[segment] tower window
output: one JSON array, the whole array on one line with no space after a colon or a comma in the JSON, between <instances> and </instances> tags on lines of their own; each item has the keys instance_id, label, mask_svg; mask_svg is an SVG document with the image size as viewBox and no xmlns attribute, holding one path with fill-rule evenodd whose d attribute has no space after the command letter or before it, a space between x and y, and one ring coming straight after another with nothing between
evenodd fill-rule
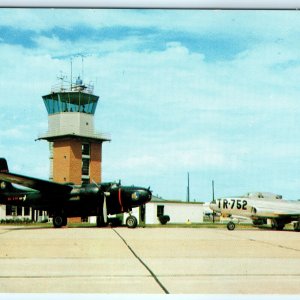
<instances>
[{"instance_id":1,"label":"tower window","mask_svg":"<svg viewBox=\"0 0 300 300\"><path fill-rule=\"evenodd\" d=\"M83 158L82 161L82 175L89 175L89 168L90 160L87 158Z\"/></svg>"},{"instance_id":2,"label":"tower window","mask_svg":"<svg viewBox=\"0 0 300 300\"><path fill-rule=\"evenodd\" d=\"M82 154L84 155L88 155L89 157L90 153L90 144L86 143L85 143L83 144L82 145Z\"/></svg>"}]
</instances>

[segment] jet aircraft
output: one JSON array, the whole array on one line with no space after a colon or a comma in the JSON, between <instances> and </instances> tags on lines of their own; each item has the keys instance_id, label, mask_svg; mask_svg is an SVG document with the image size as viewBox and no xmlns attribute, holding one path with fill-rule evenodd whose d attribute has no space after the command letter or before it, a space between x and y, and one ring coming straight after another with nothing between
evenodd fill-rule
<instances>
[{"instance_id":1,"label":"jet aircraft","mask_svg":"<svg viewBox=\"0 0 300 300\"><path fill-rule=\"evenodd\" d=\"M127 212L130 214L126 221L127 227L132 228L137 227L137 219L131 215L132 208L141 206L150 201L152 196L150 188L146 188L133 186L123 186L119 183L102 183L98 184L94 183L78 185L68 184L63 184L12 173L9 173L7 162L5 158L0 158L0 204L27 207L31 207L34 209L47 211L49 216L53 218L53 225L56 229L67 225L67 217L76 217L97 216L97 227L107 226L108 220L108 215L110 215ZM30 189L22 189L13 185L14 183Z\"/></svg>"},{"instance_id":2,"label":"jet aircraft","mask_svg":"<svg viewBox=\"0 0 300 300\"><path fill-rule=\"evenodd\" d=\"M254 225L260 225L267 224L267 220L270 219L273 228L277 230L282 230L286 224L293 222L295 232L296 231L300 231L300 202L283 200L281 195L277 195L270 193L249 193L244 196L238 197L221 198L216 200L215 199L210 203L210 207L215 213L219 213L226 216L236 216L247 217L252 219ZM231 220L227 225L228 230L235 230L235 224Z\"/></svg>"}]
</instances>

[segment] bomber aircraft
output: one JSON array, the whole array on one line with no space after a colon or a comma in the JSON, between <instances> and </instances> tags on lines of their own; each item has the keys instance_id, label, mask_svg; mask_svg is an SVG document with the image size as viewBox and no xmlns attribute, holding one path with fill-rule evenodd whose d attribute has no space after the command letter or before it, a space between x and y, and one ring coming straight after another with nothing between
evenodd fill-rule
<instances>
[{"instance_id":1,"label":"bomber aircraft","mask_svg":"<svg viewBox=\"0 0 300 300\"><path fill-rule=\"evenodd\" d=\"M300 231L300 201L291 201L283 200L281 195L277 195L270 193L263 193L257 192L255 193L249 193L244 196L238 197L230 197L217 199L212 201L209 206L215 213L219 213L225 216L229 216L246 217L252 219L253 225L260 225L267 224L267 219L271 220L272 229L273 228L277 230L282 230L286 224L293 222L295 232L296 231ZM228 230L235 230L235 223L231 220L227 225Z\"/></svg>"},{"instance_id":2,"label":"bomber aircraft","mask_svg":"<svg viewBox=\"0 0 300 300\"><path fill-rule=\"evenodd\" d=\"M127 227L134 228L137 226L137 219L131 214L132 208L144 205L151 200L152 195L150 188L146 188L133 186L123 186L119 183L94 183L78 185L68 184L63 184L12 173L9 173L6 158L0 158L0 204L27 207L31 207L34 209L47 211L49 216L53 218L53 225L56 229L67 225L67 217L78 217L97 216L97 226L100 227L106 226L108 222L108 215L128 212L129 216L126 220ZM22 189L13 185L14 184L20 185L27 188Z\"/></svg>"}]
</instances>

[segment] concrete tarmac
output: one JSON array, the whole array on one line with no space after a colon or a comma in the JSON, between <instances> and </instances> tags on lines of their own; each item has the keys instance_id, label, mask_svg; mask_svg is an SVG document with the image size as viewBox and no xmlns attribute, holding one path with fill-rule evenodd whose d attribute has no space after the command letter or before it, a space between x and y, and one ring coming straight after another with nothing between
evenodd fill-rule
<instances>
[{"instance_id":1,"label":"concrete tarmac","mask_svg":"<svg viewBox=\"0 0 300 300\"><path fill-rule=\"evenodd\" d=\"M290 231L252 230L238 230L194 228L137 228L133 230L125 228L65 228L59 229L45 228L0 226L0 293L89 293L112 294L248 294L277 294L296 295L300 294L300 233Z\"/></svg>"}]
</instances>

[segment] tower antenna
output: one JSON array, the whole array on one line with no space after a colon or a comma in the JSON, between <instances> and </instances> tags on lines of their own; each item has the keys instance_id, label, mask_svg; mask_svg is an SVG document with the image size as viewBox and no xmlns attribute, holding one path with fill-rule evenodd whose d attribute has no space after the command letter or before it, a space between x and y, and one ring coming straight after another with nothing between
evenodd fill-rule
<instances>
[{"instance_id":1,"label":"tower antenna","mask_svg":"<svg viewBox=\"0 0 300 300\"><path fill-rule=\"evenodd\" d=\"M82 61L82 81L84 78L84 55L81 55Z\"/></svg>"},{"instance_id":2,"label":"tower antenna","mask_svg":"<svg viewBox=\"0 0 300 300\"><path fill-rule=\"evenodd\" d=\"M72 92L72 56L70 59L70 63L71 71L70 69L71 73L70 76L71 90Z\"/></svg>"},{"instance_id":3,"label":"tower antenna","mask_svg":"<svg viewBox=\"0 0 300 300\"><path fill-rule=\"evenodd\" d=\"M65 80L66 76L64 76L62 71L60 71L60 76L56 78L59 79L61 82L61 87L60 88L62 92L64 89L64 78Z\"/></svg>"}]
</instances>

